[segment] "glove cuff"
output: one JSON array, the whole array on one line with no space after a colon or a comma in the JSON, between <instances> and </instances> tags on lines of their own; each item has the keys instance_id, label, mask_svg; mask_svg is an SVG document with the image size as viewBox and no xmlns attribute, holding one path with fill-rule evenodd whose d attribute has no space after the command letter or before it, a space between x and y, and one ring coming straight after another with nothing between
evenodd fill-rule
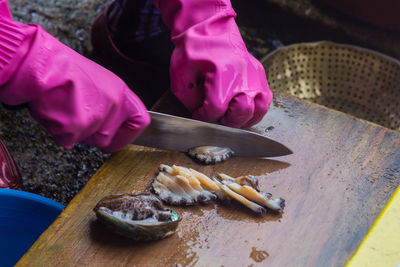
<instances>
[{"instance_id":1,"label":"glove cuff","mask_svg":"<svg viewBox=\"0 0 400 267\"><path fill-rule=\"evenodd\" d=\"M12 59L16 53L16 52L21 45L24 39L25 35L23 29L14 24L13 21L4 20L0 19L0 71L2 71L5 67Z\"/></svg>"},{"instance_id":2,"label":"glove cuff","mask_svg":"<svg viewBox=\"0 0 400 267\"><path fill-rule=\"evenodd\" d=\"M34 25L28 25L11 20L0 17L0 88L7 83L10 79L15 73L23 59L26 55L28 51L31 44L31 40L37 29Z\"/></svg>"},{"instance_id":3,"label":"glove cuff","mask_svg":"<svg viewBox=\"0 0 400 267\"><path fill-rule=\"evenodd\" d=\"M0 18L6 19L10 19L11 20L12 18L8 3L8 1L6 0L0 0Z\"/></svg>"}]
</instances>

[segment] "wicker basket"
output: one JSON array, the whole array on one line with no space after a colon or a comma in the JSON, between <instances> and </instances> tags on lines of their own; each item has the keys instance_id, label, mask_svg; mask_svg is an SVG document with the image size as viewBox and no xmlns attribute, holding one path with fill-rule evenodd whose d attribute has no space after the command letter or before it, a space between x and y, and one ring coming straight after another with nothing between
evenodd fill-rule
<instances>
[{"instance_id":1,"label":"wicker basket","mask_svg":"<svg viewBox=\"0 0 400 267\"><path fill-rule=\"evenodd\" d=\"M293 45L279 49L266 56L262 61L266 70L268 81L272 91L284 91L296 96L355 116L381 125L391 129L400 130L400 61L376 52L355 46L339 44L324 41L315 43L305 43Z\"/></svg>"}]
</instances>

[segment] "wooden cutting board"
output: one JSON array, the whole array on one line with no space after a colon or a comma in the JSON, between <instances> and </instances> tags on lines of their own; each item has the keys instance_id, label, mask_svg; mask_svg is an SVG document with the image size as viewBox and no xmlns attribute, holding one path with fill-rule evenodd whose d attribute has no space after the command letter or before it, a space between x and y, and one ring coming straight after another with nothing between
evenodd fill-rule
<instances>
[{"instance_id":1,"label":"wooden cutting board","mask_svg":"<svg viewBox=\"0 0 400 267\"><path fill-rule=\"evenodd\" d=\"M325 266L343 266L349 259L400 182L400 132L390 130L311 103L302 101L290 96L275 94L274 102L267 115L253 130L283 143L293 150L294 154L285 157L265 159L245 158L233 158L221 164L210 166L199 165L182 153L157 150L131 145L114 155L98 171L55 221L41 236L16 266ZM157 168L160 163L181 165L194 168L211 176L221 172L234 176L249 174L258 176L262 190L286 199L285 212L281 215L273 213L257 216L239 204L222 205L218 203L187 208L174 208L183 218L177 233L161 241L144 243L132 241L108 232L96 219L92 209L101 198L112 193L146 190L157 173ZM165 102L158 107L172 107Z\"/></svg>"}]
</instances>

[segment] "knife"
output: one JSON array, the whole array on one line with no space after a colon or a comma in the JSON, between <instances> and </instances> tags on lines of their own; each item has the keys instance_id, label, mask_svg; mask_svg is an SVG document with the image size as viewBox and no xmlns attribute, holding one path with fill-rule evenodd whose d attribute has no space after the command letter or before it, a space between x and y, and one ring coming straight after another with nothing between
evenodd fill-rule
<instances>
[{"instance_id":1,"label":"knife","mask_svg":"<svg viewBox=\"0 0 400 267\"><path fill-rule=\"evenodd\" d=\"M186 152L191 148L201 146L210 146L227 147L231 149L235 152L235 156L248 157L272 157L288 155L294 153L282 144L256 133L250 131L189 119L161 113L149 111L151 118L151 123L137 139L132 143L138 145L176 151Z\"/></svg>"}]
</instances>

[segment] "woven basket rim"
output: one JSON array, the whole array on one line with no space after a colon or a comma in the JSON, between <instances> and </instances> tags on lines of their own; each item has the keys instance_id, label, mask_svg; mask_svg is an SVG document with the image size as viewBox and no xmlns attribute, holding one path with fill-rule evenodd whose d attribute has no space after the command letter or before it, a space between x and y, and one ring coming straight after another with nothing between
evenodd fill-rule
<instances>
[{"instance_id":1,"label":"woven basket rim","mask_svg":"<svg viewBox=\"0 0 400 267\"><path fill-rule=\"evenodd\" d=\"M270 58L274 56L276 54L282 51L290 49L294 47L306 46L311 47L325 44L343 48L349 48L369 53L376 56L384 58L395 63L400 66L400 60L385 54L371 49L358 46L352 44L338 43L330 41L324 40L320 40L322 41L312 42L305 42L297 43L281 47L274 50L269 53L263 57L260 61L262 64Z\"/></svg>"}]
</instances>

